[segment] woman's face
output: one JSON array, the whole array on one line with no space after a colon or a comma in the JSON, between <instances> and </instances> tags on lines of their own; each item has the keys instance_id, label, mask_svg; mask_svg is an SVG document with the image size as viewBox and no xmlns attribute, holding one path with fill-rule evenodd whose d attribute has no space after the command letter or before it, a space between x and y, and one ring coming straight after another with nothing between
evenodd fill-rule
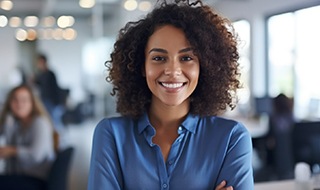
<instances>
[{"instance_id":1,"label":"woman's face","mask_svg":"<svg viewBox=\"0 0 320 190\"><path fill-rule=\"evenodd\" d=\"M153 95L153 101L158 100L166 105L173 106L179 105L183 103L189 103L189 97L196 88L198 81L200 69L198 57L195 55L193 50L183 31L182 30L170 25L166 25L156 29L149 39L145 51L145 55L146 59L145 64L145 69L144 73L147 81L148 86Z\"/></svg>"},{"instance_id":2,"label":"woman's face","mask_svg":"<svg viewBox=\"0 0 320 190\"><path fill-rule=\"evenodd\" d=\"M27 89L21 88L15 91L17 92L14 93L10 103L10 107L13 115L18 118L21 119L25 119L29 117L32 111L32 102L31 95Z\"/></svg>"}]
</instances>

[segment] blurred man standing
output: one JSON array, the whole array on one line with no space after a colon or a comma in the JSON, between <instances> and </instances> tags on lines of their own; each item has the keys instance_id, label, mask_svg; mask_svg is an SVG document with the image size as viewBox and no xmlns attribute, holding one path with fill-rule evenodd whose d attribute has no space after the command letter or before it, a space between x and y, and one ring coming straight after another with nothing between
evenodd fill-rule
<instances>
[{"instance_id":1,"label":"blurred man standing","mask_svg":"<svg viewBox=\"0 0 320 190\"><path fill-rule=\"evenodd\" d=\"M61 91L56 79L54 72L49 69L48 64L47 58L45 55L41 54L37 56L37 65L38 72L35 78L35 82L38 88L40 95L41 98L47 110L51 116L53 120L55 128L59 131L63 128L62 117L63 112L64 108L63 108L61 95L60 91Z\"/></svg>"}]
</instances>

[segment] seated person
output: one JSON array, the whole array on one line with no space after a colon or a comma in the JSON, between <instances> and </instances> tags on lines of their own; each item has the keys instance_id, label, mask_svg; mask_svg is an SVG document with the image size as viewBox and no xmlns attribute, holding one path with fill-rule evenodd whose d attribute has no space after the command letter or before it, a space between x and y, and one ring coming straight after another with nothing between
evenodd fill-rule
<instances>
[{"instance_id":1,"label":"seated person","mask_svg":"<svg viewBox=\"0 0 320 190\"><path fill-rule=\"evenodd\" d=\"M16 87L9 92L2 111L0 115L0 132L6 139L6 145L0 147L0 159L5 159L5 166L4 173L0 179L0 183L1 187L10 182L6 182L8 176L29 176L45 180L52 164L55 158L54 141L54 132L52 124L41 103L33 93L31 88L25 85L21 85Z\"/></svg>"}]
</instances>

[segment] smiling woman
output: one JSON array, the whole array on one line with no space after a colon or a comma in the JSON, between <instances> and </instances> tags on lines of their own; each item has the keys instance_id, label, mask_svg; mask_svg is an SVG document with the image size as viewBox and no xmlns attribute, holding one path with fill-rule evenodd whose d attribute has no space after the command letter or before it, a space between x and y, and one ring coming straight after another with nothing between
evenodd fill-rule
<instances>
[{"instance_id":1,"label":"smiling woman","mask_svg":"<svg viewBox=\"0 0 320 190\"><path fill-rule=\"evenodd\" d=\"M94 136L88 187L89 190L110 189L182 189L253 190L253 180L251 158L252 148L250 135L241 123L216 116L230 106L232 109L235 105L234 98L235 91L240 87L238 65L237 39L233 36L231 23L200 1L191 2L183 0L172 3L163 2L144 18L136 22L129 22L120 32L109 61L105 64L110 71L107 80L113 84L112 94L117 96L117 111L123 116L103 119L96 127Z\"/></svg>"}]
</instances>

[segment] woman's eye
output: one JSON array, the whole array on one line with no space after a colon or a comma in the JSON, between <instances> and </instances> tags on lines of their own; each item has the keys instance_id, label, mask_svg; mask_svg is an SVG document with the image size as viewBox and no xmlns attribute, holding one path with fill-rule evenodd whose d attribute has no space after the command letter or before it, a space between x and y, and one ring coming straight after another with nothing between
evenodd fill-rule
<instances>
[{"instance_id":1,"label":"woman's eye","mask_svg":"<svg viewBox=\"0 0 320 190\"><path fill-rule=\"evenodd\" d=\"M183 61L189 61L193 60L193 58L189 56L184 56L180 59Z\"/></svg>"},{"instance_id":2,"label":"woman's eye","mask_svg":"<svg viewBox=\"0 0 320 190\"><path fill-rule=\"evenodd\" d=\"M157 57L153 57L152 60L157 61L164 61L166 59L164 57L156 56Z\"/></svg>"}]
</instances>

